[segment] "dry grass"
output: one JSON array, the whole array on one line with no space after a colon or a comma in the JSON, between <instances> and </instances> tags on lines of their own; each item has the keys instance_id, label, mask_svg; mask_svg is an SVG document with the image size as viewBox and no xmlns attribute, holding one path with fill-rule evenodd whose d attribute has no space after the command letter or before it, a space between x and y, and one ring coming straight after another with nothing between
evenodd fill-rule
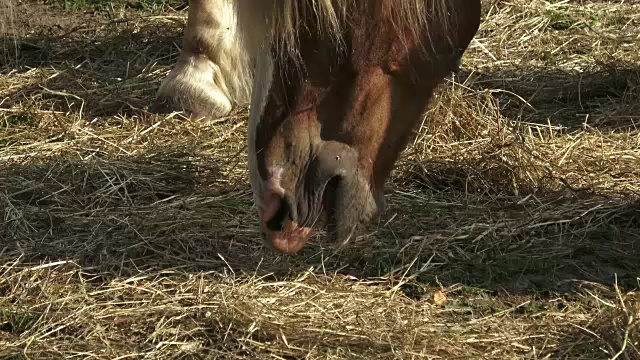
<instances>
[{"instance_id":1,"label":"dry grass","mask_svg":"<svg viewBox=\"0 0 640 360\"><path fill-rule=\"evenodd\" d=\"M485 23L463 62L463 71L442 87L416 140L402 158L388 190L389 212L369 232L341 252L317 236L300 257L280 257L263 250L247 181L245 161L246 108L232 116L202 124L175 116L161 117L143 111L175 59L185 13L172 11L150 14L117 7L107 13L61 11L46 5L15 8L15 28L4 27L3 44L13 43L18 28L19 47L0 59L0 281L0 357L11 359L82 358L126 359L133 358L331 358L520 359L525 358L640 359L640 210L640 131L640 5L627 2L557 1L485 1Z\"/></svg>"}]
</instances>

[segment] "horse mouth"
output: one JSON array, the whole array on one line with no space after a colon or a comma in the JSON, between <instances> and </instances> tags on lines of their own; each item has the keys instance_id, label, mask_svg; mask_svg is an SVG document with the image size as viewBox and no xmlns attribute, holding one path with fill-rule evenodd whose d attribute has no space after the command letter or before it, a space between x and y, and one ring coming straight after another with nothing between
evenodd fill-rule
<instances>
[{"instance_id":1,"label":"horse mouth","mask_svg":"<svg viewBox=\"0 0 640 360\"><path fill-rule=\"evenodd\" d=\"M332 202L327 198L327 194L332 193L323 186L322 193L316 194L316 198L307 198L307 207L308 211L306 215L303 219L294 219L288 217L274 223L274 216L268 221L262 222L262 231L263 237L268 247L282 254L289 255L294 255L299 253L305 246L314 229L321 230L328 228L328 223L335 221L338 216L326 205ZM297 213L302 213L299 209ZM295 220L302 221L299 223Z\"/></svg>"},{"instance_id":2,"label":"horse mouth","mask_svg":"<svg viewBox=\"0 0 640 360\"><path fill-rule=\"evenodd\" d=\"M307 216L301 224L290 218L285 218L277 228L273 228L269 221L263 222L263 232L264 240L271 249L286 255L296 255L302 251L314 229L319 230L325 230L326 236L330 242L342 245L350 240L359 226L367 222L376 209L370 192L350 181L340 178L334 178L329 181L323 190L321 203L314 203Z\"/></svg>"},{"instance_id":3,"label":"horse mouth","mask_svg":"<svg viewBox=\"0 0 640 360\"><path fill-rule=\"evenodd\" d=\"M274 250L285 255L294 255L300 252L304 247L313 228L300 226L293 221L289 221L281 231L273 231L268 233L269 243Z\"/></svg>"}]
</instances>

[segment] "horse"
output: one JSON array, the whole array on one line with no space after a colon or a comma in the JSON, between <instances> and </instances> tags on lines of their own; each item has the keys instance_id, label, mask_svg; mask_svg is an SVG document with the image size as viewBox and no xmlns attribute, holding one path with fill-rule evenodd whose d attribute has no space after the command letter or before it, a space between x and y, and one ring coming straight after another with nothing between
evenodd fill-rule
<instances>
[{"instance_id":1,"label":"horse","mask_svg":"<svg viewBox=\"0 0 640 360\"><path fill-rule=\"evenodd\" d=\"M427 109L436 87L456 68L480 26L481 0L191 0L183 46L178 62L161 84L154 107L160 109L181 106L199 116L223 116L240 103L249 101L248 148L249 180L258 214L261 234L267 246L282 254L297 255L304 247L313 229L325 229L330 240L343 244L353 238L360 228L385 211L384 186L400 154L406 147Z\"/></svg>"}]
</instances>

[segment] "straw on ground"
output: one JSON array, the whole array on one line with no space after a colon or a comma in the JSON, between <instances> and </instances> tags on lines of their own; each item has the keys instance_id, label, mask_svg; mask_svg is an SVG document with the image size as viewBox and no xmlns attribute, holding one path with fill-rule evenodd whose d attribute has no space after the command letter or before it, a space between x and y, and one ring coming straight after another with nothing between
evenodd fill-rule
<instances>
[{"instance_id":1,"label":"straw on ground","mask_svg":"<svg viewBox=\"0 0 640 360\"><path fill-rule=\"evenodd\" d=\"M186 11L148 1L136 8L115 2L106 7L88 2L40 3L25 1L2 10L3 21L0 78L0 357L15 359L72 358L315 358L536 359L541 358L640 359L640 212L640 132L640 6L630 1L486 1L482 27L463 61L462 71L442 85L414 142L404 154L388 187L388 212L361 237L340 251L316 235L302 255L293 258L276 256L262 247L248 185L245 155L247 108L228 117L207 122L190 121L179 114L156 116L144 111L176 58Z\"/></svg>"}]
</instances>

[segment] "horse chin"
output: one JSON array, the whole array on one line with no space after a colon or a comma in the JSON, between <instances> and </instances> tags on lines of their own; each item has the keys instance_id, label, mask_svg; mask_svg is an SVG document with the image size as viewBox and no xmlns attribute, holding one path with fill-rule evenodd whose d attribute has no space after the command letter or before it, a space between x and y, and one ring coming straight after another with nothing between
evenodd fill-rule
<instances>
[{"instance_id":1,"label":"horse chin","mask_svg":"<svg viewBox=\"0 0 640 360\"><path fill-rule=\"evenodd\" d=\"M333 181L333 185L325 196L326 216L326 222L327 236L332 242L341 246L349 242L357 233L359 227L366 225L378 212L378 207L368 183L363 179L357 176L347 178L343 178Z\"/></svg>"}]
</instances>

